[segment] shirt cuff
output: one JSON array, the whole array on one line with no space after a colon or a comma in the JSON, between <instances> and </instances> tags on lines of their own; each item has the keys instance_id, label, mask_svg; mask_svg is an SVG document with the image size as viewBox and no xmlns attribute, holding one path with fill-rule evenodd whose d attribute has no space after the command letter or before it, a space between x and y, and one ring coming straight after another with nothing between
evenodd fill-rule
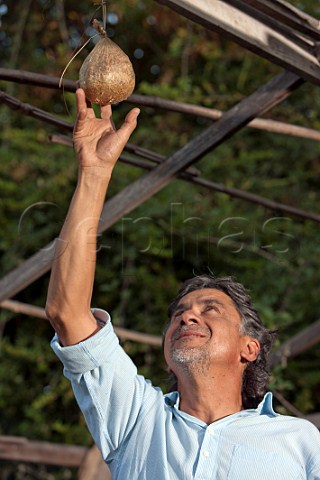
<instances>
[{"instance_id":1,"label":"shirt cuff","mask_svg":"<svg viewBox=\"0 0 320 480\"><path fill-rule=\"evenodd\" d=\"M92 312L101 328L97 333L85 340L75 345L65 346L63 347L60 343L57 334L54 337L51 342L51 346L58 357L64 365L65 369L71 372L80 374L98 367L110 358L110 355L119 344L118 338L114 332L110 316L107 312L101 309L92 309Z\"/></svg>"},{"instance_id":2,"label":"shirt cuff","mask_svg":"<svg viewBox=\"0 0 320 480\"><path fill-rule=\"evenodd\" d=\"M100 327L104 327L108 322L111 322L111 317L109 313L102 309L98 308L92 308L91 311Z\"/></svg>"}]
</instances>

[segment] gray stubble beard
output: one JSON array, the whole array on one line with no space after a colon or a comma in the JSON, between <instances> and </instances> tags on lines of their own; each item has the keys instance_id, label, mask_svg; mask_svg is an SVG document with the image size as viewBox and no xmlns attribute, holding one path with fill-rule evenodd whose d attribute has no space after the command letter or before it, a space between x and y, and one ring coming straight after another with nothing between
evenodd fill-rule
<instances>
[{"instance_id":1,"label":"gray stubble beard","mask_svg":"<svg viewBox=\"0 0 320 480\"><path fill-rule=\"evenodd\" d=\"M190 375L190 376L196 373L201 374L207 373L210 362L210 357L209 352L205 345L201 345L203 346L188 348L177 348L171 347L171 359L178 367L182 367L184 371Z\"/></svg>"}]
</instances>

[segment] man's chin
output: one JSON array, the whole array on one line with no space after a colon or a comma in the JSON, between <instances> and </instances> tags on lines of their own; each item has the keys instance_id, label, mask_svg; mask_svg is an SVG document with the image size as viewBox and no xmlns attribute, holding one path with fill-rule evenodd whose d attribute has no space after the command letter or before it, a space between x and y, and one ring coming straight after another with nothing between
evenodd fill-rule
<instances>
[{"instance_id":1,"label":"man's chin","mask_svg":"<svg viewBox=\"0 0 320 480\"><path fill-rule=\"evenodd\" d=\"M208 358L208 353L206 349L200 347L203 346L194 347L190 348L184 347L176 348L171 351L171 357L172 361L176 364L185 365L189 365L196 364L200 361L201 362Z\"/></svg>"}]
</instances>

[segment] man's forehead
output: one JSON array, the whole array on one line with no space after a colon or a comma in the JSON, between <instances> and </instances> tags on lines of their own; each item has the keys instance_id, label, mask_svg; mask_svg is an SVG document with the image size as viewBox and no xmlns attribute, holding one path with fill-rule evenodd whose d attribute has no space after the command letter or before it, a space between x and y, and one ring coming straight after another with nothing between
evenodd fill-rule
<instances>
[{"instance_id":1,"label":"man's forehead","mask_svg":"<svg viewBox=\"0 0 320 480\"><path fill-rule=\"evenodd\" d=\"M221 291L217 289L209 288L202 288L204 289L195 290L183 296L179 301L176 308L195 302L203 303L207 303L211 302L216 303L222 305L228 304L234 306L232 299L228 295Z\"/></svg>"}]
</instances>

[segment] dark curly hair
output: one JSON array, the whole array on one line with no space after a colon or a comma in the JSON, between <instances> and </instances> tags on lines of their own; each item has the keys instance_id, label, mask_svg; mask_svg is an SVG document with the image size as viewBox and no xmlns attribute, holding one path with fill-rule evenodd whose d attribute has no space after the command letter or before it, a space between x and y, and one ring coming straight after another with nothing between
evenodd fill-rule
<instances>
[{"instance_id":1,"label":"dark curly hair","mask_svg":"<svg viewBox=\"0 0 320 480\"><path fill-rule=\"evenodd\" d=\"M181 298L193 291L207 288L214 289L221 291L230 297L239 313L241 318L241 334L250 336L258 340L260 344L260 350L256 360L247 364L247 366L244 371L242 382L242 402L245 409L252 408L256 408L262 399L266 391L269 379L268 364L267 366L268 355L277 336L277 331L265 328L256 310L252 304L251 299L247 291L243 285L237 282L231 277L216 277L209 275L202 275L186 280L182 285L177 295L173 301L169 306L168 311L169 322ZM177 389L177 378L172 372L168 381L168 390L173 391ZM168 322L163 333L163 341L169 324Z\"/></svg>"}]
</instances>

